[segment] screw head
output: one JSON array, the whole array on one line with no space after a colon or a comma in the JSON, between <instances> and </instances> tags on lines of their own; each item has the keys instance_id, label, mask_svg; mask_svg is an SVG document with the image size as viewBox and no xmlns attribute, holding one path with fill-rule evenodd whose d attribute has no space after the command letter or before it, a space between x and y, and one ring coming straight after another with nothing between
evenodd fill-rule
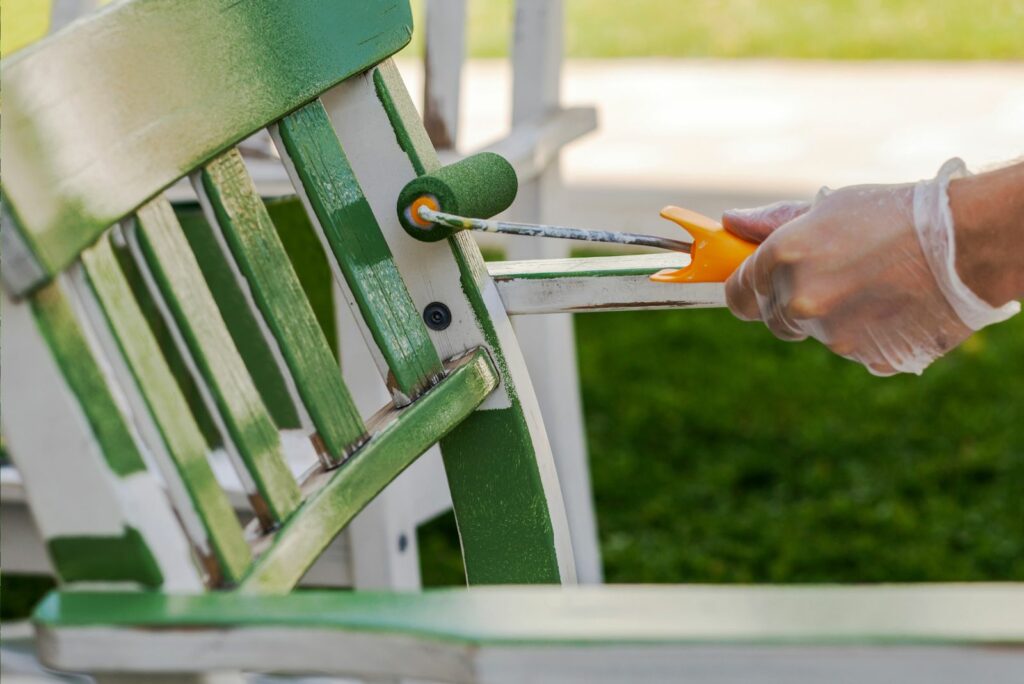
<instances>
[{"instance_id":1,"label":"screw head","mask_svg":"<svg viewBox=\"0 0 1024 684\"><path fill-rule=\"evenodd\" d=\"M441 331L446 329L450 326L452 319L452 315L450 309L444 304L440 302L433 302L426 306L423 312L423 317L424 321L429 328L436 331Z\"/></svg>"}]
</instances>

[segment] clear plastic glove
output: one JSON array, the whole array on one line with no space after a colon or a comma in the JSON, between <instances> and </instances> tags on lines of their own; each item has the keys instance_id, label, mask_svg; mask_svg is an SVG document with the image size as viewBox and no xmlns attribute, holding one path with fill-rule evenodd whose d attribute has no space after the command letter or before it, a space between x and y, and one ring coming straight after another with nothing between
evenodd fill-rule
<instances>
[{"instance_id":1,"label":"clear plastic glove","mask_svg":"<svg viewBox=\"0 0 1024 684\"><path fill-rule=\"evenodd\" d=\"M876 376L904 372L920 374L930 364L966 339L973 331L1005 319L1020 311L1017 301L995 308L978 297L962 281L955 268L955 238L947 191L950 179L967 173L962 162L956 158L945 164L935 179L914 184L853 186L834 191L823 189L813 203L783 202L760 208L727 212L722 219L727 230L762 245L726 282L726 297L730 310L742 320L762 320L778 338L789 340L816 338L834 352L864 365Z\"/></svg>"}]
</instances>

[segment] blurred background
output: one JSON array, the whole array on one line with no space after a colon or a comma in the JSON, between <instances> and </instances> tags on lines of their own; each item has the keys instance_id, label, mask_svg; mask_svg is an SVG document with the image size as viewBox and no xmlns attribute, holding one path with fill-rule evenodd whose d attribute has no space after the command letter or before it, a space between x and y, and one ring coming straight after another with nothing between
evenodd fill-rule
<instances>
[{"instance_id":1,"label":"blurred background","mask_svg":"<svg viewBox=\"0 0 1024 684\"><path fill-rule=\"evenodd\" d=\"M605 578L611 582L856 582L1024 579L1024 381L1024 317L982 332L920 377L876 378L813 342L779 343L761 326L738 322L726 310L582 314L575 319L585 422ZM960 155L975 172L1024 154L1024 0L566 0L565 104L597 106L600 128L562 153L562 186L549 192L546 218L569 225L673 234L674 227L657 217L661 206L676 203L716 217L727 208L812 196L823 185L912 181L932 176L947 158ZM513 14L512 0L469 0L468 63L463 78L459 148L474 149L508 131L510 70L507 57ZM454 520L450 514L423 529L420 541L425 584L462 584ZM420 92L422 45L417 39L399 62L412 92Z\"/></svg>"},{"instance_id":2,"label":"blurred background","mask_svg":"<svg viewBox=\"0 0 1024 684\"><path fill-rule=\"evenodd\" d=\"M813 342L777 342L762 326L740 323L724 310L585 314L575 317L582 399L605 577L608 582L864 582L954 580L1024 580L1024 317L981 332L922 376L878 379ZM566 0L566 58L561 87L565 105L595 105L600 128L562 153L561 184L546 194L544 213L549 221L579 226L677 235L657 214L665 204L679 204L715 217L728 208L811 196L823 185L910 181L932 176L947 158L960 155L974 171L1024 156L1024 0ZM510 128L509 37L514 16L512 0L471 0L459 148L470 150L504 135ZM420 530L423 583L432 586L464 583L454 520L448 513ZM49 580L4 577L3 617L22 615ZM412 92L422 91L422 30L398 60ZM4 52L32 39L30 22L22 35L4 11Z\"/></svg>"}]
</instances>

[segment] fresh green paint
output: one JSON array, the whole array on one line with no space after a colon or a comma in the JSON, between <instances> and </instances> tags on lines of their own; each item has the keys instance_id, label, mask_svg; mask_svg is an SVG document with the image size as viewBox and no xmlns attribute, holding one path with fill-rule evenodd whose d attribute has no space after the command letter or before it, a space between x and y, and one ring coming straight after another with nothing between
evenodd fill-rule
<instances>
[{"instance_id":1,"label":"fresh green paint","mask_svg":"<svg viewBox=\"0 0 1024 684\"><path fill-rule=\"evenodd\" d=\"M2 60L4 123L0 135L4 158L3 189L18 211L25 238L45 272L53 276L66 266L105 229L201 163L340 82L389 56L408 42L413 28L408 3L401 0L308 0L304 2L201 0L138 0L120 3L76 22L71 29Z\"/></svg>"},{"instance_id":2,"label":"fresh green paint","mask_svg":"<svg viewBox=\"0 0 1024 684\"><path fill-rule=\"evenodd\" d=\"M61 580L66 583L80 582L135 582L147 588L160 588L164 579L156 561L141 535L135 528L127 527L121 536L79 536L55 537L46 541L47 549Z\"/></svg>"},{"instance_id":3,"label":"fresh green paint","mask_svg":"<svg viewBox=\"0 0 1024 684\"><path fill-rule=\"evenodd\" d=\"M414 398L434 384L442 375L441 363L423 322L394 263L391 252L342 148L322 104L318 100L280 120L280 135L363 318L394 377L394 383L406 398Z\"/></svg>"},{"instance_id":4,"label":"fresh green paint","mask_svg":"<svg viewBox=\"0 0 1024 684\"><path fill-rule=\"evenodd\" d=\"M511 408L476 411L440 442L460 535L468 583L545 582L557 583L562 581L549 506L531 434L482 292L488 277L484 261L472 237L460 232L448 240L460 272L462 288L502 378L502 389L507 393ZM441 165L398 73L392 62L386 62L373 71L377 94L389 116L398 141L418 172L431 173Z\"/></svg>"},{"instance_id":5,"label":"fresh green paint","mask_svg":"<svg viewBox=\"0 0 1024 684\"><path fill-rule=\"evenodd\" d=\"M421 454L466 418L498 384L498 377L485 351L477 350L455 363L444 380L407 407L393 410L382 418L384 422L372 426L372 439L345 464L325 475L329 480L309 497L277 534L271 546L258 560L241 586L241 591L259 593L282 593L290 591L329 543L368 503Z\"/></svg>"},{"instance_id":6,"label":"fresh green paint","mask_svg":"<svg viewBox=\"0 0 1024 684\"><path fill-rule=\"evenodd\" d=\"M258 313L250 305L228 261L230 257L220 248L214 227L209 224L197 204L190 207L175 207L175 213L231 337L262 400L277 427L281 429L300 428L300 419L286 381L256 317Z\"/></svg>"},{"instance_id":7,"label":"fresh green paint","mask_svg":"<svg viewBox=\"0 0 1024 684\"><path fill-rule=\"evenodd\" d=\"M213 298L169 204L161 198L147 204L137 212L137 234L148 264L193 358L213 396L230 437L256 485L258 495L252 499L257 513L267 525L285 519L296 507L300 498L298 488L285 462L278 433L265 408L218 312Z\"/></svg>"},{"instance_id":8,"label":"fresh green paint","mask_svg":"<svg viewBox=\"0 0 1024 684\"><path fill-rule=\"evenodd\" d=\"M119 266L108 236L104 236L97 244L82 253L81 259L90 283L125 360L132 373L190 498L192 506L202 523L224 580L236 582L249 565L251 554L237 518L207 461L207 446L203 437Z\"/></svg>"},{"instance_id":9,"label":"fresh green paint","mask_svg":"<svg viewBox=\"0 0 1024 684\"><path fill-rule=\"evenodd\" d=\"M342 379L339 366L329 347L269 216L237 150L230 150L203 167L202 183L221 230L268 326L274 335L300 395L326 449L328 462L340 463L366 439L365 426Z\"/></svg>"},{"instance_id":10,"label":"fresh green paint","mask_svg":"<svg viewBox=\"0 0 1024 684\"><path fill-rule=\"evenodd\" d=\"M115 474L122 476L145 470L145 464L96 359L91 350L60 282L53 282L38 290L31 300L31 306L38 328L46 341L69 387L76 397L102 452L103 458Z\"/></svg>"},{"instance_id":11,"label":"fresh green paint","mask_svg":"<svg viewBox=\"0 0 1024 684\"><path fill-rule=\"evenodd\" d=\"M300 283L320 325L331 350L337 356L339 352L338 333L335 318L335 305L333 289L333 277L328 259L300 200L294 196L264 200L265 204L288 256L294 266Z\"/></svg>"}]
</instances>

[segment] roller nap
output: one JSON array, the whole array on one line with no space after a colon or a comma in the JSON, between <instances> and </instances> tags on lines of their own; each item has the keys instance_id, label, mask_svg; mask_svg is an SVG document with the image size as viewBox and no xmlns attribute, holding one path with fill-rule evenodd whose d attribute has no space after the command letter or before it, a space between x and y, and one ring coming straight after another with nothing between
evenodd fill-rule
<instances>
[{"instance_id":1,"label":"roller nap","mask_svg":"<svg viewBox=\"0 0 1024 684\"><path fill-rule=\"evenodd\" d=\"M400 193L397 208L401 224L410 235L421 241L436 241L446 239L458 230L454 228L422 222L415 213L414 206L424 202L435 210L472 218L490 218L507 209L515 199L518 188L518 181L513 167L502 157L493 153L486 152L477 154L411 181Z\"/></svg>"}]
</instances>

